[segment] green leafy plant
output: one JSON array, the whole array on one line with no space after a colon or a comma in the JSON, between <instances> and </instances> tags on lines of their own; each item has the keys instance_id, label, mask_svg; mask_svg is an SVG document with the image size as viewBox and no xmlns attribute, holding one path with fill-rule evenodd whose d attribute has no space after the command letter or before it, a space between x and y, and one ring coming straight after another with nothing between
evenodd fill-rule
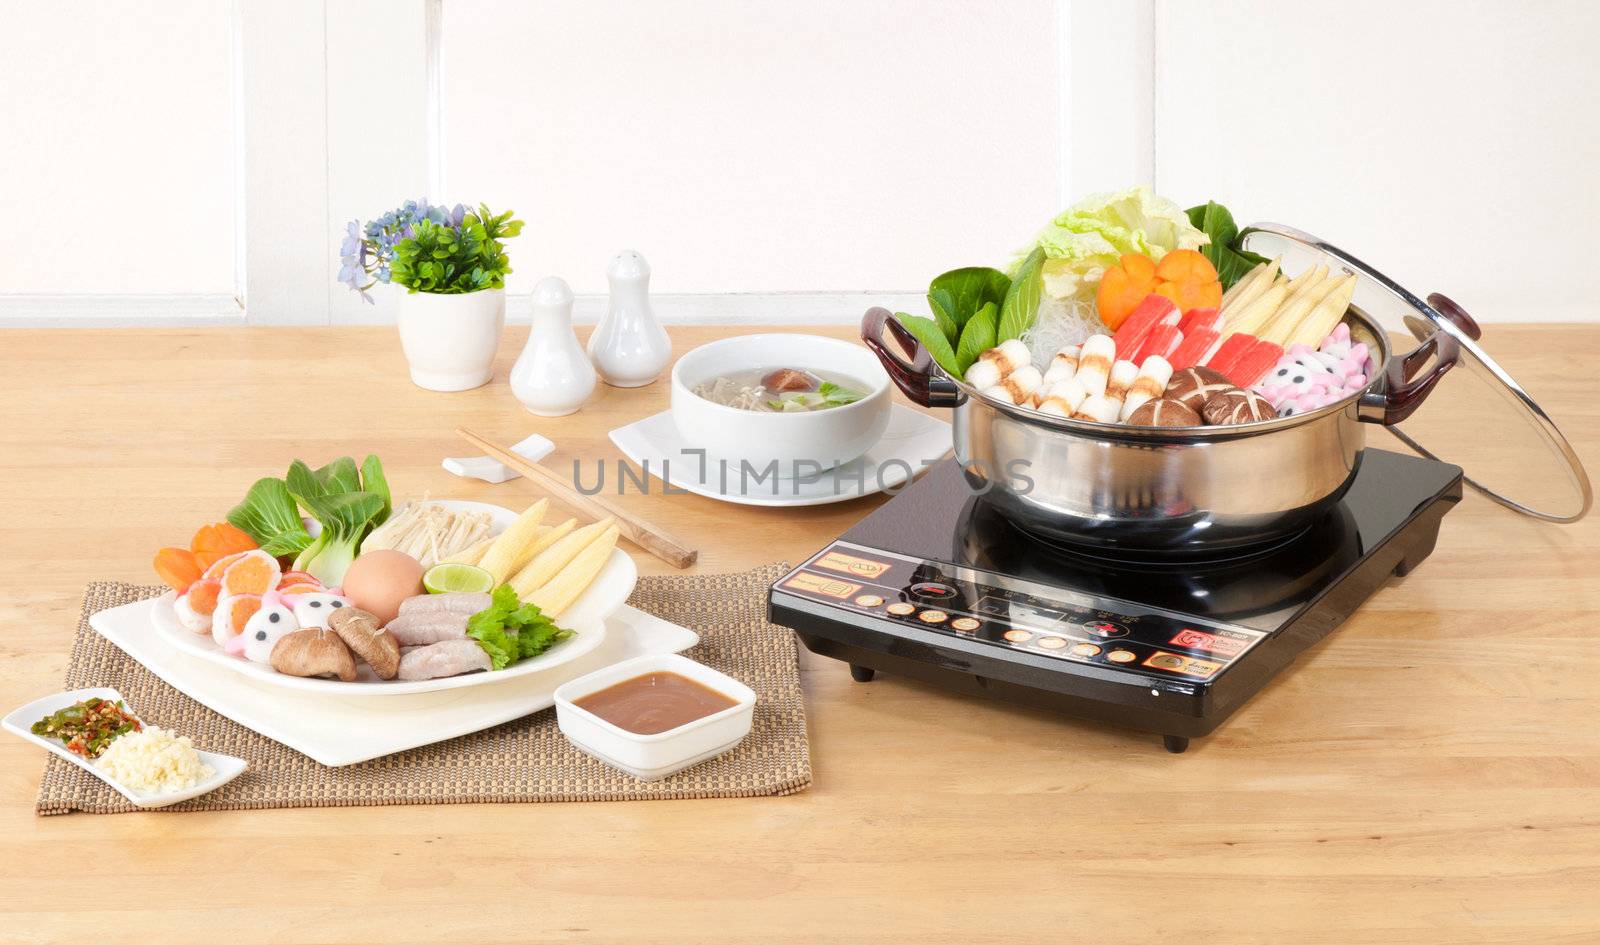
<instances>
[{"instance_id":1,"label":"green leafy plant","mask_svg":"<svg viewBox=\"0 0 1600 945\"><path fill-rule=\"evenodd\" d=\"M367 290L380 283L398 283L412 292L459 294L504 287L504 277L512 271L502 241L520 234L523 223L508 212L496 216L483 204L474 213L459 203L453 208L429 205L426 201L411 200L362 226L359 220L350 221L340 248L339 281L359 293L368 304L374 301Z\"/></svg>"},{"instance_id":2,"label":"green leafy plant","mask_svg":"<svg viewBox=\"0 0 1600 945\"><path fill-rule=\"evenodd\" d=\"M1268 261L1265 257L1236 247L1239 229L1230 211L1223 205L1211 201L1206 204L1187 209L1186 213L1192 225L1207 234L1211 242L1199 249L1211 262L1225 291L1230 288L1255 266Z\"/></svg>"},{"instance_id":3,"label":"green leafy plant","mask_svg":"<svg viewBox=\"0 0 1600 945\"><path fill-rule=\"evenodd\" d=\"M993 268L968 267L943 273L930 282L927 296L932 318L896 313L896 319L916 337L943 371L954 378L961 378L983 352L1003 341L1018 337L1033 324L1039 307L1044 251L1035 249L1020 266L1015 279Z\"/></svg>"},{"instance_id":4,"label":"green leafy plant","mask_svg":"<svg viewBox=\"0 0 1600 945\"><path fill-rule=\"evenodd\" d=\"M395 244L396 255L391 267L391 280L413 291L440 294L460 294L504 287L504 277L512 271L501 240L519 235L523 222L512 218L511 211L495 216L485 204L476 211L465 214L458 227L423 219L416 224L411 235Z\"/></svg>"}]
</instances>

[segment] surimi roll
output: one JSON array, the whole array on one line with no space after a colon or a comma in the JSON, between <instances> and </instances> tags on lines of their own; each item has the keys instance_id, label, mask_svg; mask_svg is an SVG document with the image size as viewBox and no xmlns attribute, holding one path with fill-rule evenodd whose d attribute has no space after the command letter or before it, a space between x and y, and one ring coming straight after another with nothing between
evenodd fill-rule
<instances>
[{"instance_id":1,"label":"surimi roll","mask_svg":"<svg viewBox=\"0 0 1600 945\"><path fill-rule=\"evenodd\" d=\"M1117 402L1102 394L1088 396L1072 415L1072 419L1085 420L1104 423L1112 422L1118 419L1118 406Z\"/></svg>"},{"instance_id":2,"label":"surimi roll","mask_svg":"<svg viewBox=\"0 0 1600 945\"><path fill-rule=\"evenodd\" d=\"M1076 345L1061 348L1053 357L1043 376L1044 383L1048 388L1075 376L1079 365L1080 347Z\"/></svg>"},{"instance_id":3,"label":"surimi roll","mask_svg":"<svg viewBox=\"0 0 1600 945\"><path fill-rule=\"evenodd\" d=\"M1112 338L1106 335L1093 335L1085 341L1081 347L1077 371L1074 376L1091 395L1103 395L1106 389L1116 352L1115 344Z\"/></svg>"},{"instance_id":4,"label":"surimi roll","mask_svg":"<svg viewBox=\"0 0 1600 945\"><path fill-rule=\"evenodd\" d=\"M1109 375L1105 394L1106 398L1116 404L1119 415L1128 390L1138 374L1138 367L1131 361L1124 360L1115 362Z\"/></svg>"},{"instance_id":5,"label":"surimi roll","mask_svg":"<svg viewBox=\"0 0 1600 945\"><path fill-rule=\"evenodd\" d=\"M1034 394L1042 388L1042 376L1038 370L1030 364L1014 369L996 386L1007 391L1011 402L1018 405L1032 405Z\"/></svg>"},{"instance_id":6,"label":"surimi roll","mask_svg":"<svg viewBox=\"0 0 1600 945\"><path fill-rule=\"evenodd\" d=\"M1041 401L1038 409L1045 413L1069 418L1089 395L1075 378L1070 378L1050 386Z\"/></svg>"},{"instance_id":7,"label":"surimi roll","mask_svg":"<svg viewBox=\"0 0 1600 945\"><path fill-rule=\"evenodd\" d=\"M1127 392L1131 387L1139 372L1139 367L1134 362L1127 360L1122 360L1114 363L1109 375L1106 392L1109 396L1120 401L1125 398Z\"/></svg>"},{"instance_id":8,"label":"surimi roll","mask_svg":"<svg viewBox=\"0 0 1600 945\"><path fill-rule=\"evenodd\" d=\"M1145 360L1125 397L1121 408L1120 417L1125 420L1140 406L1147 401L1161 396L1171 378L1173 371L1171 364L1162 356L1152 355Z\"/></svg>"},{"instance_id":9,"label":"surimi roll","mask_svg":"<svg viewBox=\"0 0 1600 945\"><path fill-rule=\"evenodd\" d=\"M999 384L1015 370L1031 364L1031 354L1025 344L1016 339L1010 339L998 346L983 352L967 371L966 382L981 391Z\"/></svg>"}]
</instances>

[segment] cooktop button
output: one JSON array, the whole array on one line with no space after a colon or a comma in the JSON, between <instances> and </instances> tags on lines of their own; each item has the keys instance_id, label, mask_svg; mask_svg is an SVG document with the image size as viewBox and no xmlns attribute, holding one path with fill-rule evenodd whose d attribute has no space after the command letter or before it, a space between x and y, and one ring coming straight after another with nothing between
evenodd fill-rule
<instances>
[{"instance_id":1,"label":"cooktop button","mask_svg":"<svg viewBox=\"0 0 1600 945\"><path fill-rule=\"evenodd\" d=\"M1096 620L1087 622L1083 626L1090 633L1101 638L1111 638L1123 636L1129 632L1127 628L1113 622Z\"/></svg>"},{"instance_id":2,"label":"cooktop button","mask_svg":"<svg viewBox=\"0 0 1600 945\"><path fill-rule=\"evenodd\" d=\"M1071 649L1071 654L1082 657L1092 657L1101 653L1101 647L1090 643L1077 643Z\"/></svg>"},{"instance_id":3,"label":"cooktop button","mask_svg":"<svg viewBox=\"0 0 1600 945\"><path fill-rule=\"evenodd\" d=\"M908 591L916 597L932 601L947 601L955 599L958 593L955 588L936 582L923 582L911 586Z\"/></svg>"},{"instance_id":4,"label":"cooktop button","mask_svg":"<svg viewBox=\"0 0 1600 945\"><path fill-rule=\"evenodd\" d=\"M926 623L934 624L941 623L948 619L948 614L943 611L929 609L924 611L918 615L920 620Z\"/></svg>"},{"instance_id":5,"label":"cooktop button","mask_svg":"<svg viewBox=\"0 0 1600 945\"><path fill-rule=\"evenodd\" d=\"M1003 634L1004 638L1009 641L1015 643L1020 643L1025 642L1031 639L1033 634L1028 631L1020 629L1013 629L1007 631Z\"/></svg>"},{"instance_id":6,"label":"cooktop button","mask_svg":"<svg viewBox=\"0 0 1600 945\"><path fill-rule=\"evenodd\" d=\"M886 608L887 613L897 616L907 616L915 612L915 606L909 603L902 602L898 602L890 605Z\"/></svg>"},{"instance_id":7,"label":"cooktop button","mask_svg":"<svg viewBox=\"0 0 1600 945\"><path fill-rule=\"evenodd\" d=\"M1052 650L1064 648L1068 643L1064 638L1051 636L1047 636L1038 641L1038 646L1043 648Z\"/></svg>"},{"instance_id":8,"label":"cooktop button","mask_svg":"<svg viewBox=\"0 0 1600 945\"><path fill-rule=\"evenodd\" d=\"M1121 649L1111 651L1107 656L1107 659L1116 663L1127 663L1133 661L1136 657L1135 652Z\"/></svg>"},{"instance_id":9,"label":"cooktop button","mask_svg":"<svg viewBox=\"0 0 1600 945\"><path fill-rule=\"evenodd\" d=\"M873 608L880 606L884 603L884 597L869 594L856 597L854 602L861 607Z\"/></svg>"},{"instance_id":10,"label":"cooktop button","mask_svg":"<svg viewBox=\"0 0 1600 945\"><path fill-rule=\"evenodd\" d=\"M981 622L977 619L969 617L962 617L954 620L950 625L952 629L966 633L974 632L981 626Z\"/></svg>"}]
</instances>

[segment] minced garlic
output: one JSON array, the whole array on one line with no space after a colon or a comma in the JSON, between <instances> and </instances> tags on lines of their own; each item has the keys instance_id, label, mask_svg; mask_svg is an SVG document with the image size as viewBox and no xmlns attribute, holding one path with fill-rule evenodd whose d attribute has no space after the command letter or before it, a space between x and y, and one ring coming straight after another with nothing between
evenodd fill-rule
<instances>
[{"instance_id":1,"label":"minced garlic","mask_svg":"<svg viewBox=\"0 0 1600 945\"><path fill-rule=\"evenodd\" d=\"M98 766L111 778L136 791L147 793L167 793L187 789L214 775L214 769L202 762L190 738L148 724L143 730L124 734L114 740L97 761Z\"/></svg>"}]
</instances>

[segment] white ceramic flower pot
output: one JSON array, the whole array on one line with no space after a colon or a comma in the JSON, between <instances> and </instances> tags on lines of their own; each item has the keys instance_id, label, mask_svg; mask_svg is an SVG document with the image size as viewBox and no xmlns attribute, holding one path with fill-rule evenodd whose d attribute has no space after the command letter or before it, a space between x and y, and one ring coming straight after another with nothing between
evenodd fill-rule
<instances>
[{"instance_id":1,"label":"white ceramic flower pot","mask_svg":"<svg viewBox=\"0 0 1600 945\"><path fill-rule=\"evenodd\" d=\"M492 289L462 294L402 293L399 298L398 327L413 383L425 389L446 392L462 391L482 386L492 378L494 360L503 329L505 316L505 289Z\"/></svg>"}]
</instances>

